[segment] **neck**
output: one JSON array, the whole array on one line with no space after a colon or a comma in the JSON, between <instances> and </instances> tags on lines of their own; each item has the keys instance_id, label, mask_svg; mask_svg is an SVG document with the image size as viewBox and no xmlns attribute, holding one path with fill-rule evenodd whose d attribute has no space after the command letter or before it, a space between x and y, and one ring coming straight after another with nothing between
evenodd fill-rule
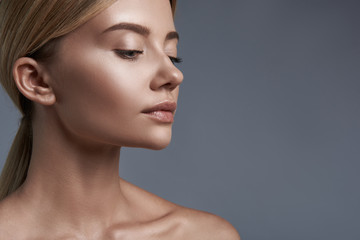
<instances>
[{"instance_id":1,"label":"neck","mask_svg":"<svg viewBox=\"0 0 360 240\"><path fill-rule=\"evenodd\" d=\"M36 213L40 219L49 222L65 223L72 228L83 229L90 226L105 227L115 220L115 213L122 212L122 216L126 216L127 202L120 188L119 177L119 167L120 147L106 145L85 143L82 139L76 139L68 134L64 134L64 129L53 127L49 124L42 124L40 129L34 123L33 147L33 151L27 178L20 190L20 194L29 205L28 208L37 210Z\"/></svg>"}]
</instances>

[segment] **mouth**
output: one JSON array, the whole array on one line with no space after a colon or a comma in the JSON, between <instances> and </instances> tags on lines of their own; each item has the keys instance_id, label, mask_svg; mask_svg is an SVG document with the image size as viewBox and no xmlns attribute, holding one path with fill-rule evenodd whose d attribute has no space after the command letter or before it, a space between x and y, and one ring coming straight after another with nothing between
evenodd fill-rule
<instances>
[{"instance_id":1,"label":"mouth","mask_svg":"<svg viewBox=\"0 0 360 240\"><path fill-rule=\"evenodd\" d=\"M174 102L168 101L164 101L154 106L144 110L142 112L150 117L155 120L164 123L173 123L174 121L174 116L177 106L178 105Z\"/></svg>"}]
</instances>

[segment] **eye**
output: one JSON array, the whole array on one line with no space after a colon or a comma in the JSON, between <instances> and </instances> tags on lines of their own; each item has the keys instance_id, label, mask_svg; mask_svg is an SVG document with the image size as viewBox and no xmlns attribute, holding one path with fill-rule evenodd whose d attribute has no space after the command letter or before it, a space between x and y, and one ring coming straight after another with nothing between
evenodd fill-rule
<instances>
[{"instance_id":1,"label":"eye","mask_svg":"<svg viewBox=\"0 0 360 240\"><path fill-rule=\"evenodd\" d=\"M143 54L143 51L141 50L128 50L116 49L114 50L117 55L124 59L130 60L132 61L136 60L136 59L139 55Z\"/></svg>"},{"instance_id":2,"label":"eye","mask_svg":"<svg viewBox=\"0 0 360 240\"><path fill-rule=\"evenodd\" d=\"M169 57L173 64L177 63L181 63L183 61L182 58L169 56Z\"/></svg>"}]
</instances>

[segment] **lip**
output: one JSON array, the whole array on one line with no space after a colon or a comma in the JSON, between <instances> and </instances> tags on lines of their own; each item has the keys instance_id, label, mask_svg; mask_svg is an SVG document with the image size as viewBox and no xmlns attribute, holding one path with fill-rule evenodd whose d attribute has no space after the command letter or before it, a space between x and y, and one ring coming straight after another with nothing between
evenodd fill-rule
<instances>
[{"instance_id":1,"label":"lip","mask_svg":"<svg viewBox=\"0 0 360 240\"><path fill-rule=\"evenodd\" d=\"M174 122L174 116L177 106L178 105L174 102L170 101L164 101L160 103L155 105L152 107L148 108L141 112L147 115L153 119L163 123L170 123Z\"/></svg>"}]
</instances>

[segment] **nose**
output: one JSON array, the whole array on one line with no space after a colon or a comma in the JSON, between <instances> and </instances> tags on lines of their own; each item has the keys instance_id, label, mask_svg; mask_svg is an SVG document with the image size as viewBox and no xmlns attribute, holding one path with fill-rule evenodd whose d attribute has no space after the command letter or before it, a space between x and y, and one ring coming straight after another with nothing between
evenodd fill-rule
<instances>
[{"instance_id":1,"label":"nose","mask_svg":"<svg viewBox=\"0 0 360 240\"><path fill-rule=\"evenodd\" d=\"M164 88L171 91L173 90L182 83L183 79L183 75L181 71L175 66L168 56L163 56L159 63L158 67L158 71L156 75L151 82L150 87L154 91L159 89Z\"/></svg>"}]
</instances>

